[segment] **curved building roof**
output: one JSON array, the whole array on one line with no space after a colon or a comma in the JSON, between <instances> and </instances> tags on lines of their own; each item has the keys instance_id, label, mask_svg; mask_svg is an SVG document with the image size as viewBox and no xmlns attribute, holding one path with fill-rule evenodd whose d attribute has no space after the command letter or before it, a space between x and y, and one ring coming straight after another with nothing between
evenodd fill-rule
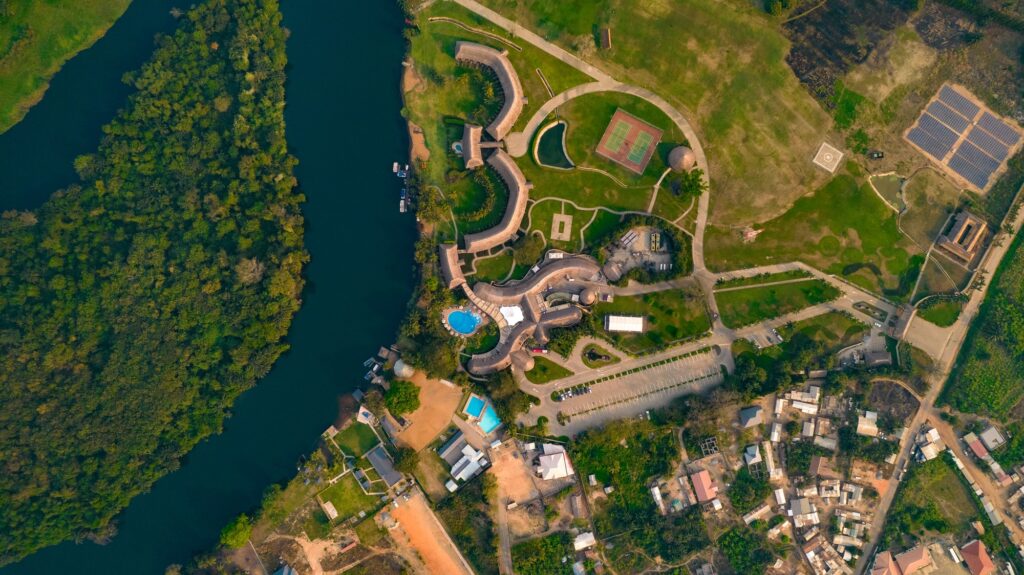
<instances>
[{"instance_id":1,"label":"curved building roof","mask_svg":"<svg viewBox=\"0 0 1024 575\"><path fill-rule=\"evenodd\" d=\"M471 373L479 375L491 374L506 368L511 364L511 354L521 348L527 339L533 335L536 326L534 322L523 321L515 326L508 334L503 336L496 347L488 352L472 356L467 364L467 368Z\"/></svg>"},{"instance_id":2,"label":"curved building roof","mask_svg":"<svg viewBox=\"0 0 1024 575\"><path fill-rule=\"evenodd\" d=\"M466 283L466 281L459 262L458 249L455 244L440 244L438 247L440 264L442 275L448 289L452 289Z\"/></svg>"},{"instance_id":3,"label":"curved building roof","mask_svg":"<svg viewBox=\"0 0 1024 575\"><path fill-rule=\"evenodd\" d=\"M537 272L525 280L509 286L496 286L484 283L478 283L473 286L473 290L476 295L484 300L500 304L504 304L517 302L525 295L543 286L557 276L568 276L576 280L589 280L598 274L601 267L593 260L579 256L567 257L545 265Z\"/></svg>"},{"instance_id":4,"label":"curved building roof","mask_svg":"<svg viewBox=\"0 0 1024 575\"><path fill-rule=\"evenodd\" d=\"M696 157L693 151L689 148L685 146L678 146L670 151L668 158L668 164L670 168L677 172L687 172L695 166L696 162Z\"/></svg>"},{"instance_id":5,"label":"curved building roof","mask_svg":"<svg viewBox=\"0 0 1024 575\"><path fill-rule=\"evenodd\" d=\"M516 235L526 211L530 185L517 165L505 151L498 150L488 158L487 163L498 173L509 189L509 200L502 219L498 225L478 233L468 234L464 237L466 251L473 253L484 251L504 243Z\"/></svg>"},{"instance_id":6,"label":"curved building roof","mask_svg":"<svg viewBox=\"0 0 1024 575\"><path fill-rule=\"evenodd\" d=\"M504 97L504 104L494 120L487 127L487 132L497 140L502 140L511 130L523 109L524 103L524 93L515 69L507 57L505 52L483 45L471 42L457 41L455 47L455 58L459 61L466 61L485 66L491 68L498 77Z\"/></svg>"},{"instance_id":7,"label":"curved building roof","mask_svg":"<svg viewBox=\"0 0 1024 575\"><path fill-rule=\"evenodd\" d=\"M483 161L481 153L481 147L482 127L477 125L467 123L464 126L462 141L462 151L466 169L473 169L483 165Z\"/></svg>"}]
</instances>

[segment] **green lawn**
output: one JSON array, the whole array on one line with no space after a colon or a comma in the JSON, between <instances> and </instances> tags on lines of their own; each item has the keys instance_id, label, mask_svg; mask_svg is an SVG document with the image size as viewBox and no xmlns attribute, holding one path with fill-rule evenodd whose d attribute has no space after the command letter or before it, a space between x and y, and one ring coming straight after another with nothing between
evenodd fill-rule
<instances>
[{"instance_id":1,"label":"green lawn","mask_svg":"<svg viewBox=\"0 0 1024 575\"><path fill-rule=\"evenodd\" d=\"M50 79L67 60L99 39L127 8L131 0L7 0L0 3L0 102L0 133L4 132L21 119L32 105L41 99Z\"/></svg>"},{"instance_id":2,"label":"green lawn","mask_svg":"<svg viewBox=\"0 0 1024 575\"><path fill-rule=\"evenodd\" d=\"M716 299L723 323L733 328L737 328L773 318L837 298L840 294L839 290L821 279L810 281L762 287L757 287L716 293Z\"/></svg>"},{"instance_id":3,"label":"green lawn","mask_svg":"<svg viewBox=\"0 0 1024 575\"><path fill-rule=\"evenodd\" d=\"M831 354L860 341L869 329L867 325L845 314L836 312L830 312L783 327L779 329L780 334L787 340L791 339L792 335L796 333L803 333L809 337L826 345L827 353Z\"/></svg>"},{"instance_id":4,"label":"green lawn","mask_svg":"<svg viewBox=\"0 0 1024 575\"><path fill-rule=\"evenodd\" d=\"M964 304L960 300L948 299L944 299L934 303L926 302L925 307L920 308L917 315L923 319L940 327L947 327L953 325L959 316Z\"/></svg>"},{"instance_id":5,"label":"green lawn","mask_svg":"<svg viewBox=\"0 0 1024 575\"><path fill-rule=\"evenodd\" d=\"M535 384L542 384L573 375L573 372L565 368L542 356L534 356L535 364L533 369L525 373L526 378L531 382Z\"/></svg>"},{"instance_id":6,"label":"green lawn","mask_svg":"<svg viewBox=\"0 0 1024 575\"><path fill-rule=\"evenodd\" d=\"M363 511L370 512L378 502L378 498L365 494L352 474L348 473L337 482L320 493L320 498L333 504L338 513L337 521L342 521Z\"/></svg>"},{"instance_id":7,"label":"green lawn","mask_svg":"<svg viewBox=\"0 0 1024 575\"><path fill-rule=\"evenodd\" d=\"M475 266L476 272L472 278L478 281L497 282L503 280L509 275L515 263L513 255L511 251L506 251L496 256L490 257L483 259L478 257L475 261Z\"/></svg>"},{"instance_id":8,"label":"green lawn","mask_svg":"<svg viewBox=\"0 0 1024 575\"><path fill-rule=\"evenodd\" d=\"M333 438L337 444L346 454L356 457L360 457L379 443L379 439L370 426L359 422L354 422L348 427L340 432Z\"/></svg>"},{"instance_id":9,"label":"green lawn","mask_svg":"<svg viewBox=\"0 0 1024 575\"><path fill-rule=\"evenodd\" d=\"M641 315L645 317L645 331L641 334L604 332L616 347L635 354L649 353L672 343L704 334L710 329L710 320L706 312L703 300L699 294L680 290L669 290L634 296L616 296L613 302L599 303L593 308L598 322L598 329L603 331L604 317L608 315Z\"/></svg>"},{"instance_id":10,"label":"green lawn","mask_svg":"<svg viewBox=\"0 0 1024 575\"><path fill-rule=\"evenodd\" d=\"M778 21L765 15L760 4L742 0L707 1L703 0L560 0L483 0L486 4L572 51L579 51L620 80L651 89L680 109L697 128L708 157L716 168L712 172L712 221L722 224L744 223L777 214L808 189L813 189L826 178L810 161L833 121L797 80L785 61L790 42L782 35ZM594 49L595 29L606 24L612 29L613 47L606 51Z\"/></svg>"},{"instance_id":11,"label":"green lawn","mask_svg":"<svg viewBox=\"0 0 1024 575\"><path fill-rule=\"evenodd\" d=\"M705 252L709 268L720 271L799 260L833 274L841 275L853 283L896 300L905 300L910 294L923 260L918 249L898 229L895 213L886 206L866 184L853 176L845 174L837 177L811 195L801 198L782 216L757 226L764 231L752 243L744 243L737 230L709 226L705 240Z\"/></svg>"}]
</instances>

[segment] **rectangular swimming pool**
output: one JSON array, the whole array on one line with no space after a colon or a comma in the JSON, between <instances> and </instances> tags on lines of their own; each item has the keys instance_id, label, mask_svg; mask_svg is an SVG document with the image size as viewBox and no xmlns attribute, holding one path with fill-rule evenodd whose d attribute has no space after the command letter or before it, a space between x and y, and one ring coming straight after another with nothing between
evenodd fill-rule
<instances>
[{"instance_id":1,"label":"rectangular swimming pool","mask_svg":"<svg viewBox=\"0 0 1024 575\"><path fill-rule=\"evenodd\" d=\"M478 424L485 434L489 434L490 433L501 424L501 422L492 406L488 405L485 410L483 416L478 423Z\"/></svg>"},{"instance_id":2,"label":"rectangular swimming pool","mask_svg":"<svg viewBox=\"0 0 1024 575\"><path fill-rule=\"evenodd\" d=\"M479 418L484 407L484 403L483 399L475 395L472 394L464 410L465 413L475 418Z\"/></svg>"}]
</instances>

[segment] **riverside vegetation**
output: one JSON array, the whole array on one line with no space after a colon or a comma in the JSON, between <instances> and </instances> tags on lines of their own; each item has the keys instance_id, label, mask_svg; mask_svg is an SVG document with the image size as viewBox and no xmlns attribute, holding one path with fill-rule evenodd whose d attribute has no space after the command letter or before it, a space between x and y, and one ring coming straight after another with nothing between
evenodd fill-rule
<instances>
[{"instance_id":1,"label":"riverside vegetation","mask_svg":"<svg viewBox=\"0 0 1024 575\"><path fill-rule=\"evenodd\" d=\"M97 152L76 159L79 182L57 192L36 212L5 212L0 222L0 383L5 395L0 438L0 564L12 562L40 548L70 538L111 536L114 515L163 475L178 467L180 458L201 439L220 430L232 401L268 371L287 346L283 341L300 300L305 253L300 202L284 132L285 39L277 0L209 0L187 13L175 34L160 39L150 62L125 79L136 91L105 131Z\"/></svg>"}]
</instances>

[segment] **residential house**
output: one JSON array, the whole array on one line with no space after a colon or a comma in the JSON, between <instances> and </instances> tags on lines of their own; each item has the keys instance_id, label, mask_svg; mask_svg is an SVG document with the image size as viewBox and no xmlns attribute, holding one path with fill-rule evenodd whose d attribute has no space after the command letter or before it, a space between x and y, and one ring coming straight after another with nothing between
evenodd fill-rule
<instances>
[{"instance_id":1,"label":"residential house","mask_svg":"<svg viewBox=\"0 0 1024 575\"><path fill-rule=\"evenodd\" d=\"M739 414L741 426L746 429L760 425L764 423L763 410L760 406L753 406L742 409Z\"/></svg>"},{"instance_id":2,"label":"residential house","mask_svg":"<svg viewBox=\"0 0 1024 575\"><path fill-rule=\"evenodd\" d=\"M538 476L545 480L550 480L559 479L572 476L574 471L567 454L563 446L555 444L548 444L546 443L542 445L543 454L538 459L538 464L535 469Z\"/></svg>"},{"instance_id":3,"label":"residential house","mask_svg":"<svg viewBox=\"0 0 1024 575\"><path fill-rule=\"evenodd\" d=\"M989 555L984 543L978 540L974 540L962 547L960 551L971 575L990 575L996 572L995 566Z\"/></svg>"}]
</instances>

